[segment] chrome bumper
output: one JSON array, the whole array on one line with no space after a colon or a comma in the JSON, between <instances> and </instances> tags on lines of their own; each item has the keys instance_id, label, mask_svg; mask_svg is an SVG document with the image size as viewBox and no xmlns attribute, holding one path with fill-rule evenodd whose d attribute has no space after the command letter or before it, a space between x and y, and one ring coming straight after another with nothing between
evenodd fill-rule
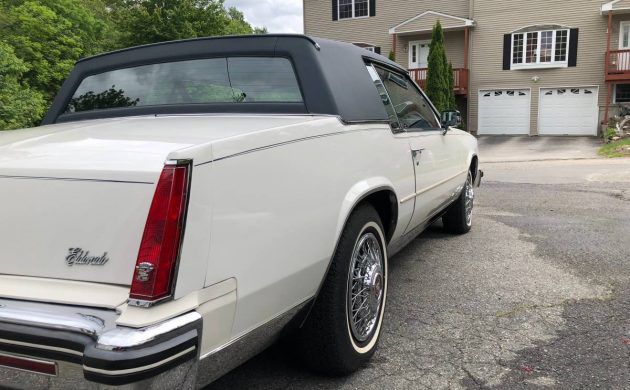
<instances>
[{"instance_id":1,"label":"chrome bumper","mask_svg":"<svg viewBox=\"0 0 630 390\"><path fill-rule=\"evenodd\" d=\"M0 299L0 358L0 363L0 387L33 389L38 388L90 389L109 388L112 384L129 389L148 389L197 388L197 371L202 324L201 316L196 312L191 312L151 326L136 329L116 325L117 312L110 310ZM10 363L15 361L38 362L54 367L51 373L45 374L20 364Z\"/></svg>"}]
</instances>

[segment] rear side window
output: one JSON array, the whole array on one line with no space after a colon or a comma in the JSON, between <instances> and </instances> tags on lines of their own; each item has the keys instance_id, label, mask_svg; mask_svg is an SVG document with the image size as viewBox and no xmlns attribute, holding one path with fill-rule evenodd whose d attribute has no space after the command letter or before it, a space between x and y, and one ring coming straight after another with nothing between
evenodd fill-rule
<instances>
[{"instance_id":1,"label":"rear side window","mask_svg":"<svg viewBox=\"0 0 630 390\"><path fill-rule=\"evenodd\" d=\"M80 112L116 108L167 105L180 105L220 103L224 104L257 103L299 103L303 102L294 70L290 61L285 58L240 57L180 61L147 65L110 71L86 77L80 84L66 108L65 113Z\"/></svg>"}]
</instances>

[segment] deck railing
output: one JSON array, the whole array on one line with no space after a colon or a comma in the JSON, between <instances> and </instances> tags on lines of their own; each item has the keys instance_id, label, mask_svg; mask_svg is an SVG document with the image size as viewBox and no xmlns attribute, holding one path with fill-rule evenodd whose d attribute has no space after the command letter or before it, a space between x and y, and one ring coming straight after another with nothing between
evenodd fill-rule
<instances>
[{"instance_id":1,"label":"deck railing","mask_svg":"<svg viewBox=\"0 0 630 390\"><path fill-rule=\"evenodd\" d=\"M468 93L468 69L460 68L453 68L454 76L454 88L456 94L465 95ZM412 69L409 69L410 77L415 80L418 85L423 89L427 88L426 87L426 83L428 68L416 68Z\"/></svg>"},{"instance_id":2,"label":"deck railing","mask_svg":"<svg viewBox=\"0 0 630 390\"><path fill-rule=\"evenodd\" d=\"M630 49L624 50L612 50L606 53L606 61L605 63L606 81L625 80L630 80Z\"/></svg>"}]
</instances>

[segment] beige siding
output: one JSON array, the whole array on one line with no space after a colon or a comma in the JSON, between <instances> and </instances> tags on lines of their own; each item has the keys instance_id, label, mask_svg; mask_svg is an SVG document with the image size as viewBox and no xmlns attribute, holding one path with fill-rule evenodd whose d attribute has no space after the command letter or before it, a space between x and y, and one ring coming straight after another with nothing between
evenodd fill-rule
<instances>
[{"instance_id":1,"label":"beige siding","mask_svg":"<svg viewBox=\"0 0 630 390\"><path fill-rule=\"evenodd\" d=\"M306 35L332 39L355 43L366 43L381 47L381 53L387 56L392 49L392 38L389 34L389 29L415 16L427 11L434 11L465 18L469 16L469 5L468 0L438 0L434 1L420 0L376 0L376 16L367 18L332 21L332 0L303 0L304 6L304 30ZM397 54L397 61L407 67L407 55L404 51L405 44L399 39Z\"/></svg>"},{"instance_id":2,"label":"beige siding","mask_svg":"<svg viewBox=\"0 0 630 390\"><path fill-rule=\"evenodd\" d=\"M606 97L606 87L604 81L604 55L606 50L607 28L607 19L599 13L602 2L598 0L583 0L570 2L571 12L567 12L568 1L564 0L488 0L475 2L474 15L476 26L471 35L471 83L469 95L469 129L477 132L478 90L488 88L531 88L532 93L531 110L531 134L538 134L538 108L540 88L553 87L588 86L599 86L599 97L602 110ZM554 69L524 70L502 70L503 47L503 35L526 26L545 24L555 24L579 28L578 55L577 67ZM538 83L531 80L536 76L540 77Z\"/></svg>"}]
</instances>

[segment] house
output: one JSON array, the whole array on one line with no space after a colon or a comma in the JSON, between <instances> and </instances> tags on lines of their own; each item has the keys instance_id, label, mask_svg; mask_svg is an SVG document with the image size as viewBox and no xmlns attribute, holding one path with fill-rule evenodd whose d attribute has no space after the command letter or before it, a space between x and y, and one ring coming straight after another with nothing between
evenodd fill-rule
<instances>
[{"instance_id":1,"label":"house","mask_svg":"<svg viewBox=\"0 0 630 390\"><path fill-rule=\"evenodd\" d=\"M479 134L540 135L597 135L601 127L622 103L630 103L630 0L600 1L594 0L436 0L304 0L304 34L350 42L386 56L393 55L396 61L407 69L420 86L424 85L427 72L427 59L432 28L439 19L445 31L445 49L455 71L455 93L469 131Z\"/></svg>"}]
</instances>

